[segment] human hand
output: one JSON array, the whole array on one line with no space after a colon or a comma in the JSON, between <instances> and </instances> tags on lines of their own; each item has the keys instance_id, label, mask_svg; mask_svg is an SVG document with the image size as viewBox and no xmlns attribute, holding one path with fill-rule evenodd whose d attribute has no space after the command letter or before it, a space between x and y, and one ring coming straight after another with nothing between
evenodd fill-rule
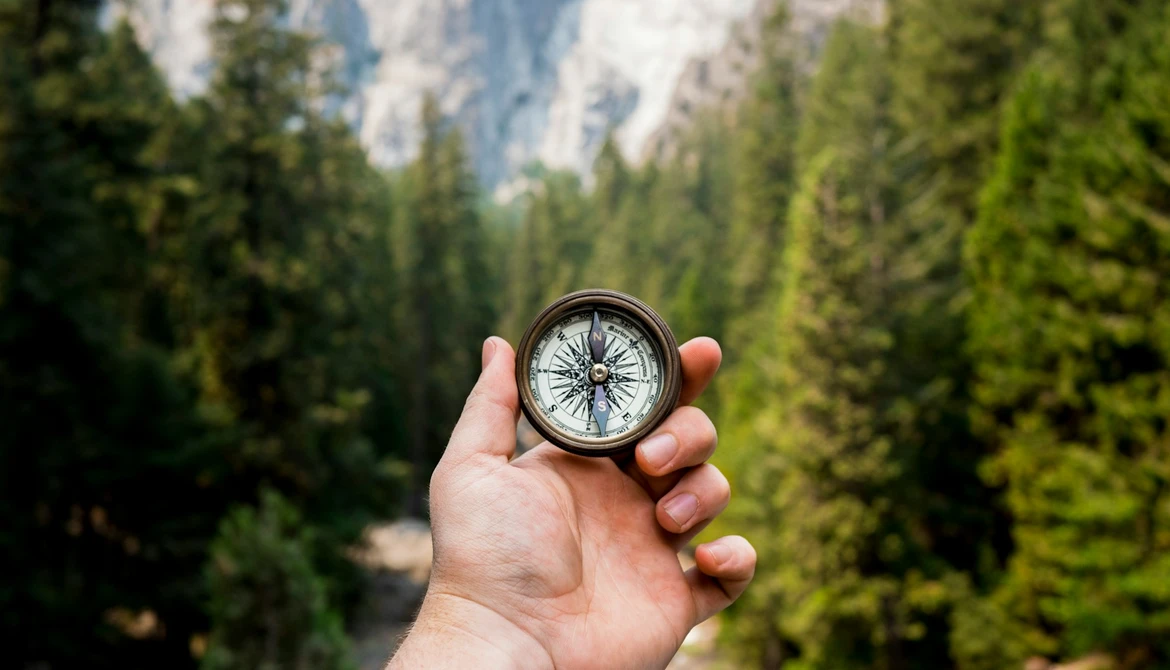
<instances>
[{"instance_id":1,"label":"human hand","mask_svg":"<svg viewBox=\"0 0 1170 670\"><path fill-rule=\"evenodd\" d=\"M693 626L727 607L742 593L753 576L756 559L752 546L742 537L726 537L696 548L696 568L683 572L676 554L729 503L728 482L714 466L705 463L716 447L715 427L702 411L688 406L710 382L722 358L716 342L702 337L680 347L684 375L679 408L623 464L608 458L580 458L546 443L509 462L514 451L519 407L512 348L501 338L490 338L483 347L483 371L432 479L430 492L434 566L428 591L415 626L393 659L390 668L664 668Z\"/></svg>"}]
</instances>

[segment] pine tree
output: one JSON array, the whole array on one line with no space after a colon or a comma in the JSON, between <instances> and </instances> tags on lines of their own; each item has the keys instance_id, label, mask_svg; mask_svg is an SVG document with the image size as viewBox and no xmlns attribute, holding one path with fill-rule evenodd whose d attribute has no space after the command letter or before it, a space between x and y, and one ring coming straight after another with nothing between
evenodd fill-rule
<instances>
[{"instance_id":1,"label":"pine tree","mask_svg":"<svg viewBox=\"0 0 1170 670\"><path fill-rule=\"evenodd\" d=\"M973 222L976 203L997 143L1001 103L1036 42L1043 4L977 0L943 3L902 0L891 3L889 28L892 78L891 105L897 149L894 156L901 191L899 211L892 213L898 233L895 255L890 260L892 282L891 329L899 343L894 354L901 396L907 399L900 409L901 440L919 445L912 467L917 481L926 485L923 523L937 553L955 568L970 572L978 585L985 586L994 577L1006 548L1004 522L994 492L981 484L976 468L987 447L971 430L969 419L971 369L963 348L967 335L963 309L971 297L960 259L963 239ZM947 490L931 490L928 482L947 482Z\"/></svg>"},{"instance_id":2,"label":"pine tree","mask_svg":"<svg viewBox=\"0 0 1170 670\"><path fill-rule=\"evenodd\" d=\"M364 152L347 128L344 141L351 147L349 159L342 161L343 169L336 174L339 181L356 189L357 217L365 231L355 240L359 245L349 248L354 265L348 292L355 306L356 318L352 353L347 356L348 362L361 370L357 373L370 395L361 431L371 442L386 476L393 476L395 486L385 488L384 494L394 497L381 507L397 511L401 503L401 490L404 483L407 439L406 394L407 382L399 376L399 325L395 311L401 296L394 252L394 216L393 179L370 166Z\"/></svg>"},{"instance_id":3,"label":"pine tree","mask_svg":"<svg viewBox=\"0 0 1170 670\"><path fill-rule=\"evenodd\" d=\"M727 130L717 119L700 119L688 136L683 137L677 152L670 162L660 167L647 203L646 251L637 266L643 268L640 295L652 305L658 305L681 341L700 335L722 337L722 322L727 290L726 245L731 175L728 169Z\"/></svg>"},{"instance_id":4,"label":"pine tree","mask_svg":"<svg viewBox=\"0 0 1170 670\"><path fill-rule=\"evenodd\" d=\"M184 590L198 572L199 560L181 548L187 531L198 533L197 486L191 474L208 465L211 454L199 447L190 396L174 376L165 353L167 322L159 323L142 288L152 281L150 206L176 185L155 162L155 145L172 105L164 86L124 24L107 37L96 27L97 2L6 2L0 14L0 228L0 420L5 430L0 445L5 494L0 506L8 524L0 536L8 579L0 596L6 604L5 628L16 635L8 657L18 664L113 666L162 664L189 656L182 639L186 616L198 616L198 605ZM135 609L153 607L176 632L176 638L134 641L110 624L109 613L115 607ZM188 519L188 525L176 529L175 519Z\"/></svg>"},{"instance_id":5,"label":"pine tree","mask_svg":"<svg viewBox=\"0 0 1170 670\"><path fill-rule=\"evenodd\" d=\"M891 107L899 126L922 160L925 174L917 188L935 195L934 208L947 207L958 209L958 215L968 222L973 219L979 192L985 180L999 137L999 111L1011 85L1037 43L1045 2L1013 2L1009 0L964 0L942 3L925 0L896 0L891 3L890 31L895 92Z\"/></svg>"},{"instance_id":6,"label":"pine tree","mask_svg":"<svg viewBox=\"0 0 1170 670\"><path fill-rule=\"evenodd\" d=\"M344 179L359 150L336 126L321 119L312 105L321 93L311 87L311 40L284 28L285 5L277 0L252 0L220 5L212 31L220 61L207 97L193 103L193 137L204 149L193 149L200 191L185 212L183 266L188 274L179 281L191 291L174 295L184 320L181 361L198 384L205 410L229 445L231 500L249 499L259 481L269 480L309 510L311 520L348 509L342 535L351 535L359 529L361 513L387 482L380 479L377 455L359 430L369 395L348 355L359 326L353 294L348 294L357 270L346 260L369 239L371 221L354 210L355 191L369 178Z\"/></svg>"},{"instance_id":7,"label":"pine tree","mask_svg":"<svg viewBox=\"0 0 1170 670\"><path fill-rule=\"evenodd\" d=\"M788 23L787 9L781 2L765 25L760 46L761 58L747 99L741 104L734 128L733 159L736 166L727 252L729 283L727 295L728 312L735 316L729 321L725 347L728 363L734 365L768 318L766 304L774 292L783 241L783 230L796 179L796 146L799 123L798 88L800 83Z\"/></svg>"},{"instance_id":8,"label":"pine tree","mask_svg":"<svg viewBox=\"0 0 1170 670\"><path fill-rule=\"evenodd\" d=\"M507 269L506 309L501 330L513 342L517 342L531 321L543 307L562 295L583 288L594 241L586 226L587 202L579 179L574 173L552 172L544 176L530 194L525 213L510 253Z\"/></svg>"},{"instance_id":9,"label":"pine tree","mask_svg":"<svg viewBox=\"0 0 1170 670\"><path fill-rule=\"evenodd\" d=\"M606 138L593 167L594 186L586 228L591 239L592 249L584 279L593 287L606 288L636 293L637 270L631 266L640 257L637 248L644 233L645 219L639 219L635 210L642 208L644 191L639 189L636 172L628 165L612 132Z\"/></svg>"},{"instance_id":10,"label":"pine tree","mask_svg":"<svg viewBox=\"0 0 1170 670\"><path fill-rule=\"evenodd\" d=\"M886 111L889 84L883 47L877 30L845 22L836 25L810 92L801 133L803 175L789 214L777 319L750 359L759 372L749 378L761 386L734 401L755 403L750 433L734 435L741 447L732 464L733 484L745 500L725 523L755 538L760 557L757 582L734 612L732 634L742 639L745 653L762 667L837 668L841 667L930 668L947 664L945 637L937 634L944 623L950 569L932 553L920 529L922 490L912 466L919 445L905 440L899 429L900 400L895 337L888 312L895 286L890 263L898 248L897 226L889 219L898 204Z\"/></svg>"},{"instance_id":11,"label":"pine tree","mask_svg":"<svg viewBox=\"0 0 1170 670\"><path fill-rule=\"evenodd\" d=\"M384 401L387 371L357 359L355 353L373 346L366 339L369 263L380 259L369 249L376 237L381 186L346 128L320 116L321 78L312 67L313 41L288 29L285 3L275 0L219 3L211 31L218 63L206 95L185 105L182 130L172 142L170 159L192 175L193 192L165 211L170 274L165 283L169 307L177 322L174 363L198 393L200 416L206 427L200 441L219 452L216 461L200 473L202 516L213 520L199 547L203 557L216 520L233 504L253 502L261 486L278 490L316 530L316 541L335 548L356 540L368 521L391 513L397 491L390 451L397 448L394 433L367 437L372 401ZM335 551L320 551L316 568L329 576L331 604L352 604L358 593L358 570Z\"/></svg>"},{"instance_id":12,"label":"pine tree","mask_svg":"<svg viewBox=\"0 0 1170 670\"><path fill-rule=\"evenodd\" d=\"M270 489L261 495L259 509L245 506L233 509L224 520L212 547L208 575L212 626L208 647L200 666L206 670L277 670L283 668L318 668L332 670L354 667L348 657L348 646L338 613L329 610L323 578L315 572L312 554L316 542L295 508Z\"/></svg>"},{"instance_id":13,"label":"pine tree","mask_svg":"<svg viewBox=\"0 0 1170 670\"><path fill-rule=\"evenodd\" d=\"M494 321L494 283L486 276L485 239L475 206L476 199L459 132L445 130L436 99L428 96L423 107L423 139L418 156L402 176L394 226L394 244L400 296L396 318L399 334L397 368L409 395L407 406L408 457L413 479L406 498L406 513L417 516L425 512L424 498L433 466L437 462L477 374L479 350Z\"/></svg>"},{"instance_id":14,"label":"pine tree","mask_svg":"<svg viewBox=\"0 0 1170 670\"><path fill-rule=\"evenodd\" d=\"M490 264L486 256L490 253L489 239L481 219L476 176L471 169L471 161L461 133L453 130L444 137L439 153L443 190L449 194L451 211L449 225L453 233L449 240L447 253L462 263L461 271L449 275L448 280L459 291L458 318L454 323L455 349L466 352L468 365L453 372L457 375L461 374L468 390L479 375L476 371L483 340L491 333L496 321L502 282L489 272ZM466 392L456 393L457 407L461 409Z\"/></svg>"},{"instance_id":15,"label":"pine tree","mask_svg":"<svg viewBox=\"0 0 1170 670\"><path fill-rule=\"evenodd\" d=\"M1027 653L1069 657L1093 651L1113 652L1125 667L1160 667L1170 663L1170 610L1166 486L1170 479L1166 417L1170 411L1165 306L1170 265L1170 119L1167 115L1170 13L1163 2L1090 2L1071 0L1059 3L1046 32L1050 44L1023 79L1007 110L1001 151L967 247L967 262L975 285L971 345L977 365L980 421L999 451L985 467L990 483L1005 486L1016 546L1005 579L987 602L969 616L1000 624L983 632L982 648L966 643L960 650L965 668L1001 667ZM1011 647L998 643L1001 636L1021 641Z\"/></svg>"}]
</instances>

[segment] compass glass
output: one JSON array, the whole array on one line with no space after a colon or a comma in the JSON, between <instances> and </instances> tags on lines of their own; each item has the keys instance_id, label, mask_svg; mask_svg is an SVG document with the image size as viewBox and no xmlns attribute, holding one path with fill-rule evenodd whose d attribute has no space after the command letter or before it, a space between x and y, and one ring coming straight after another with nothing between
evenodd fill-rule
<instances>
[{"instance_id":1,"label":"compass glass","mask_svg":"<svg viewBox=\"0 0 1170 670\"><path fill-rule=\"evenodd\" d=\"M539 411L554 426L566 434L579 438L608 438L618 436L635 428L645 421L662 396L663 384L662 356L656 343L641 326L618 312L602 308L575 311L563 316L541 333L532 350L528 372L531 389ZM599 319L604 338L603 370L596 367L592 357L589 339L595 312ZM604 401L609 405L603 433L594 415L596 378L603 378Z\"/></svg>"}]
</instances>

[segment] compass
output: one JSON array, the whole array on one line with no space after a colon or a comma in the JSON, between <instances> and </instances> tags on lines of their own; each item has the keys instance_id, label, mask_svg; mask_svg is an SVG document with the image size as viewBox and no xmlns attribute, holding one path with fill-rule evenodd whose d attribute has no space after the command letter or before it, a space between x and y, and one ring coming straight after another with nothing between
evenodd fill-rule
<instances>
[{"instance_id":1,"label":"compass","mask_svg":"<svg viewBox=\"0 0 1170 670\"><path fill-rule=\"evenodd\" d=\"M681 387L681 364L677 343L667 324L647 305L628 295L614 291L597 289L575 292L558 299L539 314L522 337L517 351L516 376L523 412L534 429L549 442L565 450L584 456L608 456L627 450L652 432L676 407Z\"/></svg>"}]
</instances>

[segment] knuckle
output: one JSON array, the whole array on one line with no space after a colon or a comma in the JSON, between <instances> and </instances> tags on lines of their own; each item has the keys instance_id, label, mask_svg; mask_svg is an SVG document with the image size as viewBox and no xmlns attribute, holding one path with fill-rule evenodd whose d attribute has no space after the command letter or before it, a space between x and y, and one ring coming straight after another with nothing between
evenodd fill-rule
<instances>
[{"instance_id":1,"label":"knuckle","mask_svg":"<svg viewBox=\"0 0 1170 670\"><path fill-rule=\"evenodd\" d=\"M693 411L688 414L689 423L693 430L712 440L716 438L716 431L714 423L710 417L703 410L696 408L691 408Z\"/></svg>"},{"instance_id":2,"label":"knuckle","mask_svg":"<svg viewBox=\"0 0 1170 670\"><path fill-rule=\"evenodd\" d=\"M706 420L705 425L707 444L713 449L718 445L718 432L716 427L712 421L704 415Z\"/></svg>"},{"instance_id":3,"label":"knuckle","mask_svg":"<svg viewBox=\"0 0 1170 670\"><path fill-rule=\"evenodd\" d=\"M755 548L748 540L741 536L735 535L726 539L735 546L737 551L744 558L746 563L754 565L757 559L757 554Z\"/></svg>"},{"instance_id":4,"label":"knuckle","mask_svg":"<svg viewBox=\"0 0 1170 670\"><path fill-rule=\"evenodd\" d=\"M445 466L442 460L441 460L431 473L430 481L430 491L438 491L442 490L446 480L448 468Z\"/></svg>"},{"instance_id":5,"label":"knuckle","mask_svg":"<svg viewBox=\"0 0 1170 670\"><path fill-rule=\"evenodd\" d=\"M718 493L718 499L725 504L729 502L731 498L731 487L729 482L725 476L720 472L717 469L718 477L716 485Z\"/></svg>"},{"instance_id":6,"label":"knuckle","mask_svg":"<svg viewBox=\"0 0 1170 670\"><path fill-rule=\"evenodd\" d=\"M481 406L488 401L488 393L478 384L472 388L466 399L464 406L464 413L472 411Z\"/></svg>"},{"instance_id":7,"label":"knuckle","mask_svg":"<svg viewBox=\"0 0 1170 670\"><path fill-rule=\"evenodd\" d=\"M714 500L719 502L725 504L730 500L731 494L731 488L730 483L726 477L716 466L709 464L703 466L704 476L709 482L709 486L713 494Z\"/></svg>"},{"instance_id":8,"label":"knuckle","mask_svg":"<svg viewBox=\"0 0 1170 670\"><path fill-rule=\"evenodd\" d=\"M518 410L513 403L509 403L506 399L501 398L490 390L477 385L472 390L468 396L462 413L474 416L494 410L501 410L515 416Z\"/></svg>"},{"instance_id":9,"label":"knuckle","mask_svg":"<svg viewBox=\"0 0 1170 670\"><path fill-rule=\"evenodd\" d=\"M692 406L684 406L676 410L681 421L686 423L691 424L708 420L706 414L702 409Z\"/></svg>"},{"instance_id":10,"label":"knuckle","mask_svg":"<svg viewBox=\"0 0 1170 670\"><path fill-rule=\"evenodd\" d=\"M703 410L692 407L685 407L677 410L678 414L676 427L674 431L680 438L685 437L685 441L680 439L682 443L692 445L702 453L707 453L716 447L718 440L718 434L715 425Z\"/></svg>"}]
</instances>

